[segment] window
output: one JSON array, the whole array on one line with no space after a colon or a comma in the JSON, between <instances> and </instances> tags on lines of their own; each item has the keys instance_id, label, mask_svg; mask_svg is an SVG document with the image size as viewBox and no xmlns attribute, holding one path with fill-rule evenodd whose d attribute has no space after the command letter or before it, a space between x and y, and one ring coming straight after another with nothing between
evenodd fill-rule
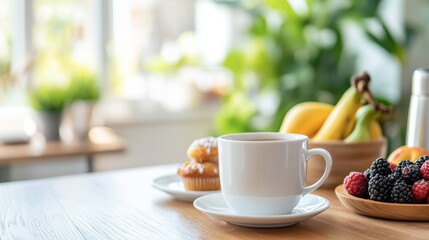
<instances>
[{"instance_id":1,"label":"window","mask_svg":"<svg viewBox=\"0 0 429 240\"><path fill-rule=\"evenodd\" d=\"M0 102L6 101L13 87L14 79L10 78L9 74L11 69L11 51L12 47L11 32L11 12L12 8L11 4L11 0L2 0L0 3Z\"/></svg>"},{"instance_id":2,"label":"window","mask_svg":"<svg viewBox=\"0 0 429 240\"><path fill-rule=\"evenodd\" d=\"M135 86L133 83L137 84L142 81L141 76L143 69L144 60L150 55L155 54L156 42L155 16L156 6L155 1L145 0L126 0L124 1L113 1L111 10L112 22L111 20L112 37L108 56L110 59L109 73L111 82L110 86L113 93L120 96L139 95L142 91L134 93L133 89Z\"/></svg>"},{"instance_id":3,"label":"window","mask_svg":"<svg viewBox=\"0 0 429 240\"><path fill-rule=\"evenodd\" d=\"M187 101L201 101L201 95L189 100L182 96L193 94L202 95L213 87L212 82L228 83L231 77L228 73L211 69L207 71L197 71L191 68L182 70L180 77L176 77L178 70L189 65L199 68L203 65L199 54L217 54L209 60L212 65L214 59L219 59L222 55L218 49L226 51L226 42L222 40L220 48L213 45L213 51L200 53L195 21L203 20L201 14L197 17L196 11L203 11L196 6L202 2L194 0L133 0L115 1L93 0L66 0L62 1L48 0L2 0L0 4L0 73L11 66L31 62L31 75L20 80L23 86L16 90L21 98L20 103L26 103L25 90L43 83L56 84L65 84L71 72L79 68L89 69L98 75L104 93L124 99L143 99L148 98L154 101L168 101L161 104L191 104ZM153 69L154 58L174 58L169 64L175 68L173 72L160 72ZM198 24L199 32L205 26L214 27L206 23ZM204 41L211 37L205 32L200 40ZM181 96L172 101L171 91ZM218 30L215 37L223 39ZM176 105L169 109L181 110ZM226 21L221 21L222 26L226 26ZM209 3L213 9L216 4ZM13 27L5 26L13 23ZM214 45L220 41L212 41ZM8 33L12 27L13 33ZM11 16L15 21L10 21ZM222 28L218 28L222 34Z\"/></svg>"},{"instance_id":4,"label":"window","mask_svg":"<svg viewBox=\"0 0 429 240\"><path fill-rule=\"evenodd\" d=\"M93 15L91 11L92 6L90 0L79 0L75 1L69 0L62 1L48 0L36 0L34 3L34 23L33 28L35 59L35 66L33 78L35 83L46 82L60 84L68 80L68 74L76 68L88 68L94 71L95 64L94 43L92 34L94 33L92 21Z\"/></svg>"},{"instance_id":5,"label":"window","mask_svg":"<svg viewBox=\"0 0 429 240\"><path fill-rule=\"evenodd\" d=\"M218 34L228 32L229 28L225 31L219 31L219 24L208 24L202 21L203 11L213 13L213 9L217 7L216 3L206 1L182 0L128 0L124 1L113 1L111 9L112 19L111 23L112 37L109 47L109 64L110 87L114 95L127 99L139 100L148 106L156 106L157 110L179 111L197 106L206 99L206 93L211 91L217 94L222 91L223 85L229 84L232 76L220 69L204 69L206 63L213 64L213 59L219 60L222 55L222 51L226 51L225 42L215 39L228 39ZM202 40L206 41L208 37L212 39L209 52L202 52ZM210 34L206 31L202 31L204 26L217 31ZM209 2L205 8L198 7L204 2ZM220 21L221 26L225 27L225 21ZM197 16L196 10L201 11L201 14ZM216 56L207 58L207 54ZM224 15L218 15L221 19Z\"/></svg>"},{"instance_id":6,"label":"window","mask_svg":"<svg viewBox=\"0 0 429 240\"><path fill-rule=\"evenodd\" d=\"M113 1L111 10L112 20L112 40L110 46L109 59L110 64L109 68L111 80L111 88L114 94L127 98L135 99L145 97L145 92L144 88L150 88L151 83L147 76L148 70L147 66L151 59L155 57L159 51L168 51L172 50L171 46L180 36L184 32L193 31L194 27L194 16L193 12L194 4L194 0L177 0L173 1L165 0L126 0L124 1Z\"/></svg>"}]
</instances>

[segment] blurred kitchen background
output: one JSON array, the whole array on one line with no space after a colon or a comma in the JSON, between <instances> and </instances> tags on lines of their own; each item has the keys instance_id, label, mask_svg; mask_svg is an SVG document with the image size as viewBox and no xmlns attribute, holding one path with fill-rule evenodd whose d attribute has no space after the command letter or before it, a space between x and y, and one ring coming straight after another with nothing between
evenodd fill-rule
<instances>
[{"instance_id":1,"label":"blurred kitchen background","mask_svg":"<svg viewBox=\"0 0 429 240\"><path fill-rule=\"evenodd\" d=\"M194 139L210 135L216 136L227 133L249 131L278 131L286 111L296 103L310 100L335 103L349 86L350 77L366 69L372 77L371 88L378 99L396 108L395 115L384 122L383 129L391 148L404 144L412 73L418 67L429 67L428 49L429 35L429 2L422 0L306 0L60 0L0 0L0 140L7 144L23 134L31 134L41 127L41 112L59 112L63 117L62 127L67 130L67 122L74 118L84 121L84 113L69 110L82 100L93 104L91 126L102 126L110 128L126 142L126 153L96 156L95 171L103 171L186 161L186 148ZM6 180L20 180L85 172L85 160L58 159L57 161L37 161L1 166L0 174L7 176ZM63 130L61 140L67 142L70 134Z\"/></svg>"}]
</instances>

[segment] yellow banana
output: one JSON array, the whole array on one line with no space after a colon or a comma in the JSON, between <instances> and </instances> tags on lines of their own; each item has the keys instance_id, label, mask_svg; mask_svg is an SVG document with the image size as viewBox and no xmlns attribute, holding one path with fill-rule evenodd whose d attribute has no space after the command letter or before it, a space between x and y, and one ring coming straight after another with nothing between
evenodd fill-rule
<instances>
[{"instance_id":1,"label":"yellow banana","mask_svg":"<svg viewBox=\"0 0 429 240\"><path fill-rule=\"evenodd\" d=\"M349 136L351 134L355 127L356 123L356 117L352 118L354 119L350 119L350 120L346 126L344 130L344 133L343 133L341 138L343 139L345 136Z\"/></svg>"},{"instance_id":2,"label":"yellow banana","mask_svg":"<svg viewBox=\"0 0 429 240\"><path fill-rule=\"evenodd\" d=\"M311 138L316 134L334 108L334 106L330 104L318 102L304 102L296 105L289 110L285 116L281 125L280 132L287 133L294 133L306 135Z\"/></svg>"},{"instance_id":3,"label":"yellow banana","mask_svg":"<svg viewBox=\"0 0 429 240\"><path fill-rule=\"evenodd\" d=\"M350 124L350 121L354 121L355 115L357 111L361 105L360 101L361 97L360 93L352 86L345 92L332 111L324 123L321 128L314 137L313 140L319 141L330 140L338 140L343 139L347 137L346 132L347 128Z\"/></svg>"},{"instance_id":4,"label":"yellow banana","mask_svg":"<svg viewBox=\"0 0 429 240\"><path fill-rule=\"evenodd\" d=\"M381 127L379 123L376 119L372 119L370 123L370 136L371 140L376 140L380 139L383 135Z\"/></svg>"}]
</instances>

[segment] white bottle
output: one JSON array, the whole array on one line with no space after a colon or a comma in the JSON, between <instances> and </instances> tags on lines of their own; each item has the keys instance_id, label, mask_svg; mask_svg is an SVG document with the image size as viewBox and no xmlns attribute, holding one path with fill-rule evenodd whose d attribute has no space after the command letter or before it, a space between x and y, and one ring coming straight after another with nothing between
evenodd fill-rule
<instances>
[{"instance_id":1,"label":"white bottle","mask_svg":"<svg viewBox=\"0 0 429 240\"><path fill-rule=\"evenodd\" d=\"M408 121L406 141L406 145L411 147L418 146L422 146L429 150L429 69L419 68L414 71L412 81L412 92L408 116Z\"/></svg>"}]
</instances>

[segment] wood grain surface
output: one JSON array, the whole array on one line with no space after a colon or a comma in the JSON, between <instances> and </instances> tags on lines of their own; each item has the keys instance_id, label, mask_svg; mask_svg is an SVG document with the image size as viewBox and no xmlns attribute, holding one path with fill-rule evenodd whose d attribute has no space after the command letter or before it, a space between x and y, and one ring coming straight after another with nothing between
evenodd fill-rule
<instances>
[{"instance_id":1,"label":"wood grain surface","mask_svg":"<svg viewBox=\"0 0 429 240\"><path fill-rule=\"evenodd\" d=\"M85 174L72 176L0 184L0 239L195 239L361 239L427 239L429 235L429 223L385 220L363 216L344 207L337 199L332 189L322 189L314 192L332 201L329 209L313 218L289 227L269 229L248 228L233 225L211 218L195 209L192 204L175 200L169 195L152 187L151 183L154 178L175 172L178 164L109 172Z\"/></svg>"}]
</instances>

